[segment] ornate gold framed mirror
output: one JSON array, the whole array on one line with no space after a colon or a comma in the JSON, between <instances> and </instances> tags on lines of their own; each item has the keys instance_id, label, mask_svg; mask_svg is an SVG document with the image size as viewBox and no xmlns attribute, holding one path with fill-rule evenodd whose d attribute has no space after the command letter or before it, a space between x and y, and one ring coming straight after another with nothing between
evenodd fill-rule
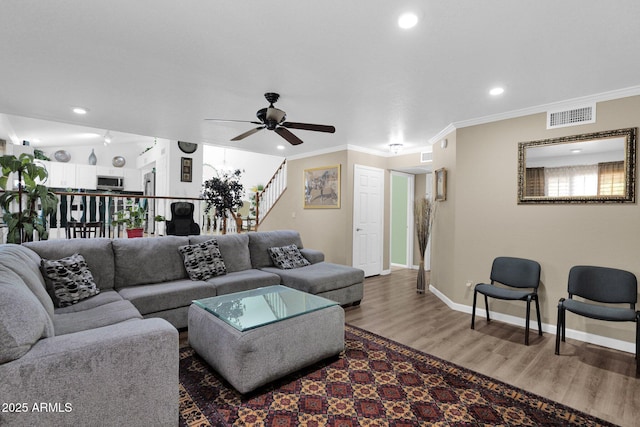
<instances>
[{"instance_id":1,"label":"ornate gold framed mirror","mask_svg":"<svg viewBox=\"0 0 640 427\"><path fill-rule=\"evenodd\" d=\"M637 136L637 127L518 143L518 204L591 203L635 203L635 197Z\"/></svg>"}]
</instances>

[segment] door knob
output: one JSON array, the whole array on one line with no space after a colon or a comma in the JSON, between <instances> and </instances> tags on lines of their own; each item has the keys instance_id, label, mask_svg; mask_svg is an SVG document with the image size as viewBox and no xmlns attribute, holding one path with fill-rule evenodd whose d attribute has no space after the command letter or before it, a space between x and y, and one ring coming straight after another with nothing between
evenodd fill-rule
<instances>
[{"instance_id":1,"label":"door knob","mask_svg":"<svg viewBox=\"0 0 640 427\"><path fill-rule=\"evenodd\" d=\"M356 231L362 231L362 229L360 228L356 228Z\"/></svg>"}]
</instances>

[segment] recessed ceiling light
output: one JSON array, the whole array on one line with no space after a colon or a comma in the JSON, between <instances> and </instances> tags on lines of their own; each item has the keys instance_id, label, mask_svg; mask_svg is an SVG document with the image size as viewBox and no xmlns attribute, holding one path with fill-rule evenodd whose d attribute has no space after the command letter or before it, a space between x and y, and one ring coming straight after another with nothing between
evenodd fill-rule
<instances>
[{"instance_id":1,"label":"recessed ceiling light","mask_svg":"<svg viewBox=\"0 0 640 427\"><path fill-rule=\"evenodd\" d=\"M278 145L277 148L279 150L284 150L285 148L285 146L283 145Z\"/></svg>"},{"instance_id":2,"label":"recessed ceiling light","mask_svg":"<svg viewBox=\"0 0 640 427\"><path fill-rule=\"evenodd\" d=\"M31 141L35 143L39 143L42 141L38 138L35 138L31 140Z\"/></svg>"},{"instance_id":3,"label":"recessed ceiling light","mask_svg":"<svg viewBox=\"0 0 640 427\"><path fill-rule=\"evenodd\" d=\"M504 92L504 88L500 87L495 87L489 91L489 94L493 96L497 96L503 94Z\"/></svg>"},{"instance_id":4,"label":"recessed ceiling light","mask_svg":"<svg viewBox=\"0 0 640 427\"><path fill-rule=\"evenodd\" d=\"M583 150L579 149L572 149L571 152L572 153L576 154L581 152Z\"/></svg>"},{"instance_id":5,"label":"recessed ceiling light","mask_svg":"<svg viewBox=\"0 0 640 427\"><path fill-rule=\"evenodd\" d=\"M410 13L405 13L401 15L398 19L398 26L403 29L408 29L412 28L417 25L418 21L418 16L414 13L408 12Z\"/></svg>"},{"instance_id":6,"label":"recessed ceiling light","mask_svg":"<svg viewBox=\"0 0 640 427\"><path fill-rule=\"evenodd\" d=\"M72 111L76 114L81 115L87 114L88 110L86 108L80 107L74 107Z\"/></svg>"}]
</instances>

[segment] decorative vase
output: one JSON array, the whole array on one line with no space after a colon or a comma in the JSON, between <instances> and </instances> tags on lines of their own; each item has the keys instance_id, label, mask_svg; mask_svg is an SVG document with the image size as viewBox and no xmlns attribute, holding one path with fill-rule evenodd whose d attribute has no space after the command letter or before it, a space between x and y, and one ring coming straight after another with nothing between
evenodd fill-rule
<instances>
[{"instance_id":1,"label":"decorative vase","mask_svg":"<svg viewBox=\"0 0 640 427\"><path fill-rule=\"evenodd\" d=\"M96 165L97 161L97 158L94 152L94 149L92 149L91 153L88 158L88 161L89 165Z\"/></svg>"},{"instance_id":2,"label":"decorative vase","mask_svg":"<svg viewBox=\"0 0 640 427\"><path fill-rule=\"evenodd\" d=\"M131 229L126 229L128 238L139 238L143 237L143 228L135 228Z\"/></svg>"},{"instance_id":3,"label":"decorative vase","mask_svg":"<svg viewBox=\"0 0 640 427\"><path fill-rule=\"evenodd\" d=\"M425 275L424 264L424 260L421 260L419 264L417 279L417 293L423 294L425 292L426 284Z\"/></svg>"}]
</instances>

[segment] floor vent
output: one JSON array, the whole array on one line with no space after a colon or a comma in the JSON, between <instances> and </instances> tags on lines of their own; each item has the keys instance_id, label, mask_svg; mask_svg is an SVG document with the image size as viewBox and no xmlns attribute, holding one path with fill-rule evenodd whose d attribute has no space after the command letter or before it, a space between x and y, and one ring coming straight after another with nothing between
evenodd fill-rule
<instances>
[{"instance_id":1,"label":"floor vent","mask_svg":"<svg viewBox=\"0 0 640 427\"><path fill-rule=\"evenodd\" d=\"M433 153L431 152L421 152L420 159L421 163L432 162L433 157Z\"/></svg>"},{"instance_id":2,"label":"floor vent","mask_svg":"<svg viewBox=\"0 0 640 427\"><path fill-rule=\"evenodd\" d=\"M579 125L591 123L595 123L596 119L596 113L595 104L590 104L572 108L553 111L547 111L547 129Z\"/></svg>"}]
</instances>

